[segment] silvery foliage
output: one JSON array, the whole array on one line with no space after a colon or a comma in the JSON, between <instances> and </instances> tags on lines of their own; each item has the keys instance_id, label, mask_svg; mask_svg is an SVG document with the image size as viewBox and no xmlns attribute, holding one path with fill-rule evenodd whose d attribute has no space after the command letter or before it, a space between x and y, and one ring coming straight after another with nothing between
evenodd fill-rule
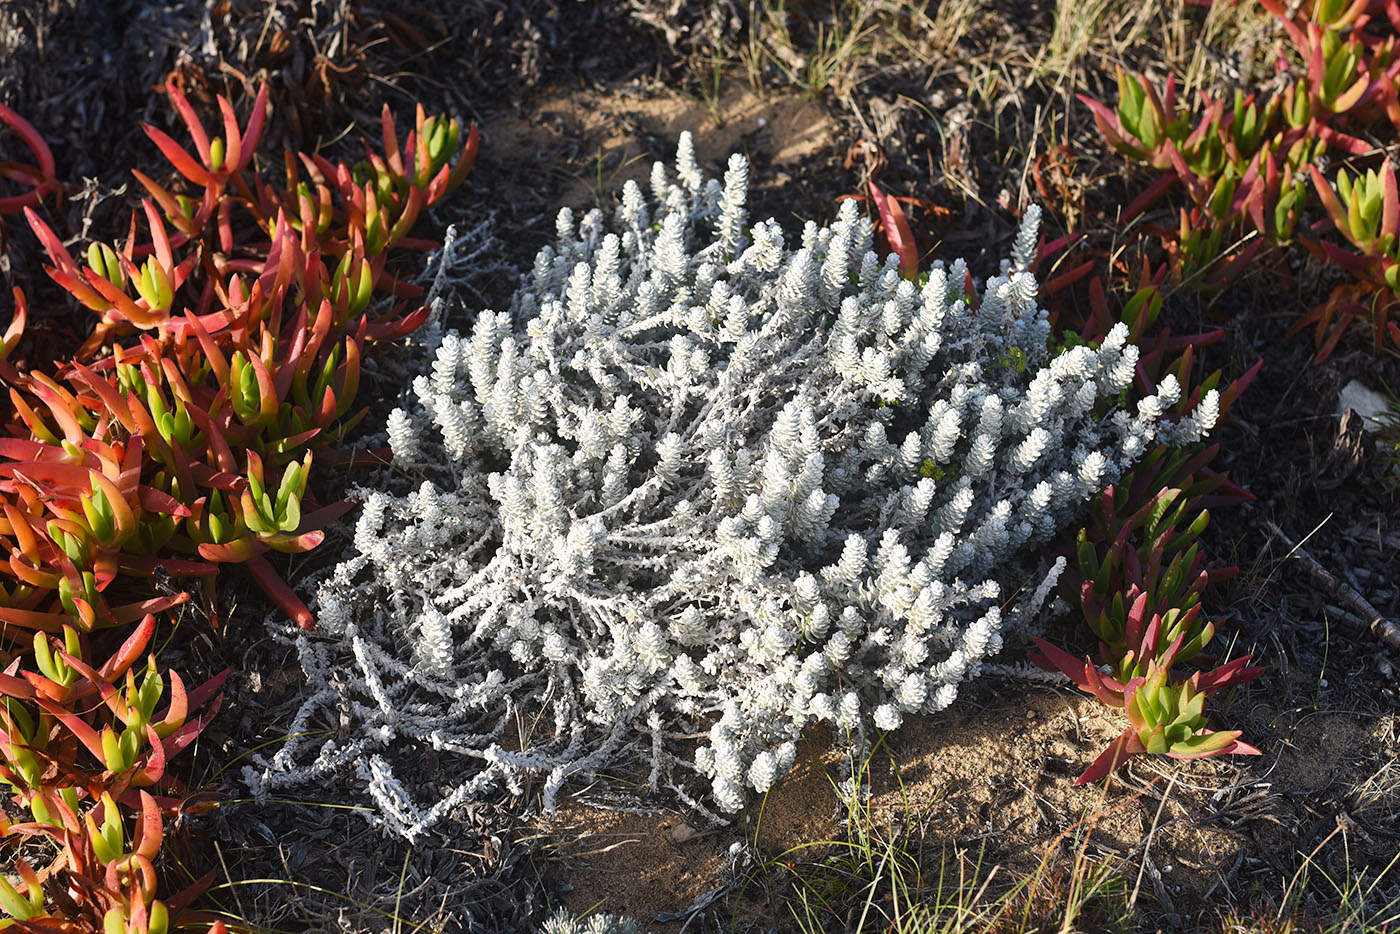
<instances>
[{"instance_id":1,"label":"silvery foliage","mask_svg":"<svg viewBox=\"0 0 1400 934\"><path fill-rule=\"evenodd\" d=\"M1000 599L1028 577L1033 549L1070 523L1085 502L1156 441L1196 439L1214 422L1215 395L1171 425L1160 420L1181 392L1171 376L1131 411L1114 401L1132 381L1138 352L1119 325L1099 344L1054 352L1029 265L1037 243L1038 209L1029 208L1010 257L970 302L965 263L936 264L920 286L873 253L872 225L847 201L830 228L808 223L793 250L773 219L748 226L746 160L733 155L722 183L704 178L683 135L676 181L658 163L647 196L629 181L615 214L559 212L556 242L540 252L507 313L481 312L469 334L442 334L408 404L387 423L397 471L417 474L407 493L366 492L350 558L319 589L318 618L339 644L300 642L315 691L292 732L316 722L317 709L337 707L356 738L325 743L313 759L298 739L247 775L260 791L312 780L353 761L386 823L411 837L499 779L517 792L527 774L543 775L546 809L567 777L637 753L650 761L650 781L682 791L687 770L708 779L717 808L733 813L792 766L798 733L819 720L862 742L867 723L890 731L908 714L941 711L1002 645ZM457 760L462 781L423 811L394 772L426 745ZM680 751L698 731L704 737L691 756Z\"/></svg>"},{"instance_id":2,"label":"silvery foliage","mask_svg":"<svg viewBox=\"0 0 1400 934\"><path fill-rule=\"evenodd\" d=\"M542 930L544 934L637 934L638 930L636 922L630 918L606 914L598 914L590 915L586 918L576 918L564 909L560 909L546 921Z\"/></svg>"}]
</instances>

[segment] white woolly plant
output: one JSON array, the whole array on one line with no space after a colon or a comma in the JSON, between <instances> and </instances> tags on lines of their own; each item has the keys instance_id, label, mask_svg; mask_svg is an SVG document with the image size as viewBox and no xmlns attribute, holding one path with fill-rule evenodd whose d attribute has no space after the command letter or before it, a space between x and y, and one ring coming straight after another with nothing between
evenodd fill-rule
<instances>
[{"instance_id":1,"label":"white woolly plant","mask_svg":"<svg viewBox=\"0 0 1400 934\"><path fill-rule=\"evenodd\" d=\"M368 494L354 534L357 552L319 590L322 627L343 635L357 668L346 676L330 647L302 645L318 690L298 723L309 723L317 703L364 727L354 741L327 744L308 766L295 743L250 776L264 790L355 761L390 824L413 834L499 777L514 787L529 772L547 773L545 807L569 773L596 770L642 740L654 785L691 769L708 779L721 811L741 809L750 791L765 792L794 762L794 739L815 721L860 738L867 723L892 731L907 714L941 711L1001 644L999 598L1031 571L1034 546L1047 541L1157 439L1192 440L1211 427L1214 396L1170 427L1158 422L1180 393L1171 376L1131 412L1119 404L1139 356L1119 325L1098 345L1055 351L1028 264L1036 246L1039 209L1029 207L1009 260L972 300L961 260L911 283L873 252L872 225L847 201L830 227L808 223L791 250L775 220L747 225L745 159L732 155L722 183L705 180L683 135L676 183L659 163L651 175L651 198L629 181L610 225L602 212L559 212L556 243L540 252L507 313L481 312L469 336L447 333L412 388L417 400L388 421L396 469L420 476L414 492ZM471 776L429 812L417 810L386 759L417 742L460 755Z\"/></svg>"},{"instance_id":2,"label":"white woolly plant","mask_svg":"<svg viewBox=\"0 0 1400 934\"><path fill-rule=\"evenodd\" d=\"M595 914L582 918L575 917L565 909L560 908L546 921L542 929L542 934L638 934L637 923L630 918L608 914Z\"/></svg>"}]
</instances>

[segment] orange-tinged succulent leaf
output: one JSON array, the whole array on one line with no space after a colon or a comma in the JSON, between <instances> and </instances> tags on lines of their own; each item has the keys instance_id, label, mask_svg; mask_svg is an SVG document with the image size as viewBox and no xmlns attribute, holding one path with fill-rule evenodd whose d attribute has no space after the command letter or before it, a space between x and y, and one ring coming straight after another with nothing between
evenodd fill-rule
<instances>
[{"instance_id":1,"label":"orange-tinged succulent leaf","mask_svg":"<svg viewBox=\"0 0 1400 934\"><path fill-rule=\"evenodd\" d=\"M8 533L15 538L21 554L35 560L39 555L40 540L28 516L17 506L6 501L2 506L8 526Z\"/></svg>"},{"instance_id":2,"label":"orange-tinged succulent leaf","mask_svg":"<svg viewBox=\"0 0 1400 934\"><path fill-rule=\"evenodd\" d=\"M156 626L154 614L147 614L119 648L98 670L100 677L111 683L124 675L145 651L155 631Z\"/></svg>"},{"instance_id":3,"label":"orange-tinged succulent leaf","mask_svg":"<svg viewBox=\"0 0 1400 934\"><path fill-rule=\"evenodd\" d=\"M1032 637L1039 653L1032 653L1029 657L1032 662L1045 670L1061 672L1085 692L1092 694L1114 706L1121 706L1122 686L1112 679L1103 677L1087 658L1077 658L1064 650L1038 637ZM1112 701L1116 696L1117 702Z\"/></svg>"},{"instance_id":4,"label":"orange-tinged succulent leaf","mask_svg":"<svg viewBox=\"0 0 1400 934\"><path fill-rule=\"evenodd\" d=\"M149 138L155 143L162 153L178 172L191 182L204 187L211 185L215 181L207 170L167 134L155 127L146 124L144 129ZM204 154L207 158L207 140Z\"/></svg>"},{"instance_id":5,"label":"orange-tinged succulent leaf","mask_svg":"<svg viewBox=\"0 0 1400 934\"><path fill-rule=\"evenodd\" d=\"M143 790L139 792L141 803L141 813L133 843L133 851L153 861L158 854L163 840L162 818L160 807L152 796Z\"/></svg>"},{"instance_id":6,"label":"orange-tinged succulent leaf","mask_svg":"<svg viewBox=\"0 0 1400 934\"><path fill-rule=\"evenodd\" d=\"M406 237L426 203L426 192L421 188L416 186L410 189L407 200L402 207L400 215L391 228L389 234L389 244L394 245ZM909 227L906 220L905 227Z\"/></svg>"},{"instance_id":7,"label":"orange-tinged succulent leaf","mask_svg":"<svg viewBox=\"0 0 1400 934\"><path fill-rule=\"evenodd\" d=\"M62 705L42 697L36 697L35 702L49 714L65 726L68 730L99 762L106 762L107 754L102 735L85 721Z\"/></svg>"},{"instance_id":8,"label":"orange-tinged succulent leaf","mask_svg":"<svg viewBox=\"0 0 1400 934\"><path fill-rule=\"evenodd\" d=\"M160 266L173 278L173 272L175 264L170 242L166 233L160 213L149 199L142 199L142 205L150 232L155 257Z\"/></svg>"},{"instance_id":9,"label":"orange-tinged succulent leaf","mask_svg":"<svg viewBox=\"0 0 1400 934\"><path fill-rule=\"evenodd\" d=\"M173 755L166 746L167 741L162 741L152 726L147 725L144 729L147 750L143 764L132 778L131 784L138 787L148 787L158 784L164 776L169 756Z\"/></svg>"},{"instance_id":10,"label":"orange-tinged succulent leaf","mask_svg":"<svg viewBox=\"0 0 1400 934\"><path fill-rule=\"evenodd\" d=\"M23 700L33 700L36 696L35 689L27 680L8 673L0 673L0 695ZM5 742L12 743L11 739L6 739Z\"/></svg>"},{"instance_id":11,"label":"orange-tinged succulent leaf","mask_svg":"<svg viewBox=\"0 0 1400 934\"><path fill-rule=\"evenodd\" d=\"M130 904L143 905L153 897L156 888L157 878L153 863L150 859L139 854L128 854L123 858L107 865L105 880L108 890L114 892L126 892L134 889L140 897L125 899Z\"/></svg>"},{"instance_id":12,"label":"orange-tinged succulent leaf","mask_svg":"<svg viewBox=\"0 0 1400 934\"><path fill-rule=\"evenodd\" d=\"M217 139L211 142L210 168L217 172L223 172L231 165L237 165L240 161L243 147L237 119L231 104L224 96L220 95L216 99L223 119L224 136L222 141Z\"/></svg>"},{"instance_id":13,"label":"orange-tinged succulent leaf","mask_svg":"<svg viewBox=\"0 0 1400 934\"><path fill-rule=\"evenodd\" d=\"M398 141L394 119L387 103L381 109L381 124L385 156L387 167L398 177L402 177L406 174Z\"/></svg>"},{"instance_id":14,"label":"orange-tinged succulent leaf","mask_svg":"<svg viewBox=\"0 0 1400 934\"><path fill-rule=\"evenodd\" d=\"M4 360L17 344L23 334L27 319L27 304L24 292L16 285L12 291L14 306L11 321L0 341L0 361Z\"/></svg>"},{"instance_id":15,"label":"orange-tinged succulent leaf","mask_svg":"<svg viewBox=\"0 0 1400 934\"><path fill-rule=\"evenodd\" d=\"M284 553L294 554L309 551L320 545L325 539L325 531L317 530L296 534L274 534L260 540L271 549Z\"/></svg>"},{"instance_id":16,"label":"orange-tinged succulent leaf","mask_svg":"<svg viewBox=\"0 0 1400 934\"><path fill-rule=\"evenodd\" d=\"M119 544L131 535L135 530L136 521L134 513L126 499L111 480L99 471L89 469L88 474L95 498L99 490L103 494L114 521L116 533L115 543Z\"/></svg>"},{"instance_id":17,"label":"orange-tinged succulent leaf","mask_svg":"<svg viewBox=\"0 0 1400 934\"><path fill-rule=\"evenodd\" d=\"M153 329L163 323L168 317L165 311L151 307L144 298L139 302L130 298L128 294L105 278L96 277L91 280L92 287L109 303L112 310L119 314L120 318L140 329ZM138 269L135 276L139 281L140 273Z\"/></svg>"},{"instance_id":18,"label":"orange-tinged succulent leaf","mask_svg":"<svg viewBox=\"0 0 1400 934\"><path fill-rule=\"evenodd\" d=\"M41 612L13 607L0 607L0 623L26 630L39 631L55 634L61 634L65 623L71 619L67 613L55 613ZM57 589L59 579L59 575L47 575L40 577L35 577L29 581L36 586L48 589ZM14 558L10 567L15 568Z\"/></svg>"},{"instance_id":19,"label":"orange-tinged succulent leaf","mask_svg":"<svg viewBox=\"0 0 1400 934\"><path fill-rule=\"evenodd\" d=\"M153 725L158 735L164 740L184 725L188 715L188 701L183 682L176 671L172 669L169 673L170 681L170 700L167 709L153 717Z\"/></svg>"},{"instance_id":20,"label":"orange-tinged succulent leaf","mask_svg":"<svg viewBox=\"0 0 1400 934\"><path fill-rule=\"evenodd\" d=\"M233 668L225 668L203 684L193 690L188 692L186 702L187 710L197 710L213 700L221 689Z\"/></svg>"},{"instance_id":21,"label":"orange-tinged succulent leaf","mask_svg":"<svg viewBox=\"0 0 1400 934\"><path fill-rule=\"evenodd\" d=\"M137 488L137 500L144 511L176 516L182 518L187 517L191 514L189 508L166 492L143 485Z\"/></svg>"},{"instance_id":22,"label":"orange-tinged succulent leaf","mask_svg":"<svg viewBox=\"0 0 1400 934\"><path fill-rule=\"evenodd\" d=\"M450 174L443 193L449 193L456 189L465 179L473 167L479 148L479 134L477 124L473 122L469 129L467 139L459 156Z\"/></svg>"},{"instance_id":23,"label":"orange-tinged succulent leaf","mask_svg":"<svg viewBox=\"0 0 1400 934\"><path fill-rule=\"evenodd\" d=\"M14 864L27 893L22 896L6 876L0 875L0 907L15 922L22 923L40 919L46 914L43 903L43 887L37 875L27 862L21 859Z\"/></svg>"},{"instance_id":24,"label":"orange-tinged succulent leaf","mask_svg":"<svg viewBox=\"0 0 1400 934\"><path fill-rule=\"evenodd\" d=\"M267 549L266 545L249 535L244 535L227 543L200 542L197 547L198 554L207 560L222 563L242 563L250 561Z\"/></svg>"},{"instance_id":25,"label":"orange-tinged succulent leaf","mask_svg":"<svg viewBox=\"0 0 1400 934\"><path fill-rule=\"evenodd\" d=\"M185 239L194 234L203 227L206 218L197 213L192 217L187 215L179 199L168 190L140 171L132 169L132 174L161 208L166 219L179 230L182 237L177 241L172 241L172 245L182 245Z\"/></svg>"}]
</instances>

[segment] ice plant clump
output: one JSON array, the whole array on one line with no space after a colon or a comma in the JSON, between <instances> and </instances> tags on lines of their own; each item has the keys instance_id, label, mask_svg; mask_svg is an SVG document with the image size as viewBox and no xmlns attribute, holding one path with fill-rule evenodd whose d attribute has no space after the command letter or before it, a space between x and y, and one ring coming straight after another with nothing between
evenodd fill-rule
<instances>
[{"instance_id":1,"label":"ice plant clump","mask_svg":"<svg viewBox=\"0 0 1400 934\"><path fill-rule=\"evenodd\" d=\"M610 226L602 212L559 212L557 243L541 251L507 313L481 312L469 335L445 334L409 405L389 420L396 465L419 473L409 493L366 492L352 556L319 589L319 620L344 636L342 648L301 640L303 662L316 688L292 734L327 705L361 724L356 738L303 755L299 740L246 774L262 790L305 781L355 762L386 822L412 836L490 783L545 772L545 807L569 773L594 770L635 748L651 762L651 782L681 787L685 770L705 776L720 810L733 812L790 768L799 731L820 720L853 737L898 727L904 715L942 710L1001 643L999 602L1028 576L1035 547L1072 522L1086 501L1157 441L1195 439L1212 426L1215 394L1174 424L1161 421L1180 393L1173 376L1128 412L1118 401L1134 375L1137 352L1120 324L1099 344L1054 351L1029 264L1037 242L1038 209L1028 210L1010 258L977 296L961 260L911 282L873 252L872 225L848 201L830 228L808 223L794 250L775 221L747 224L745 159L733 155L722 183L704 179L683 136L676 182L657 164L649 198L629 182ZM471 764L467 780L426 812L414 803L388 757L407 764L426 745ZM705 736L686 751L686 734Z\"/></svg>"}]
</instances>

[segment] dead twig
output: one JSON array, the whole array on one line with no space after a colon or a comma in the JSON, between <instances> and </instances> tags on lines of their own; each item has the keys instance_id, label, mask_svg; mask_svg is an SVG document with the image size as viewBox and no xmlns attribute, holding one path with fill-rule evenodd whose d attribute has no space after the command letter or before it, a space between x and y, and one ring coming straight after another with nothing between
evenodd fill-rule
<instances>
[{"instance_id":1,"label":"dead twig","mask_svg":"<svg viewBox=\"0 0 1400 934\"><path fill-rule=\"evenodd\" d=\"M1334 597L1360 615L1364 625L1385 645L1395 651L1400 652L1400 625L1384 616L1368 601L1349 585L1339 580L1325 568L1302 547L1301 543L1294 545L1284 533L1273 521L1267 519L1263 521L1270 534L1291 545L1290 555L1297 558L1315 581L1331 592Z\"/></svg>"}]
</instances>

